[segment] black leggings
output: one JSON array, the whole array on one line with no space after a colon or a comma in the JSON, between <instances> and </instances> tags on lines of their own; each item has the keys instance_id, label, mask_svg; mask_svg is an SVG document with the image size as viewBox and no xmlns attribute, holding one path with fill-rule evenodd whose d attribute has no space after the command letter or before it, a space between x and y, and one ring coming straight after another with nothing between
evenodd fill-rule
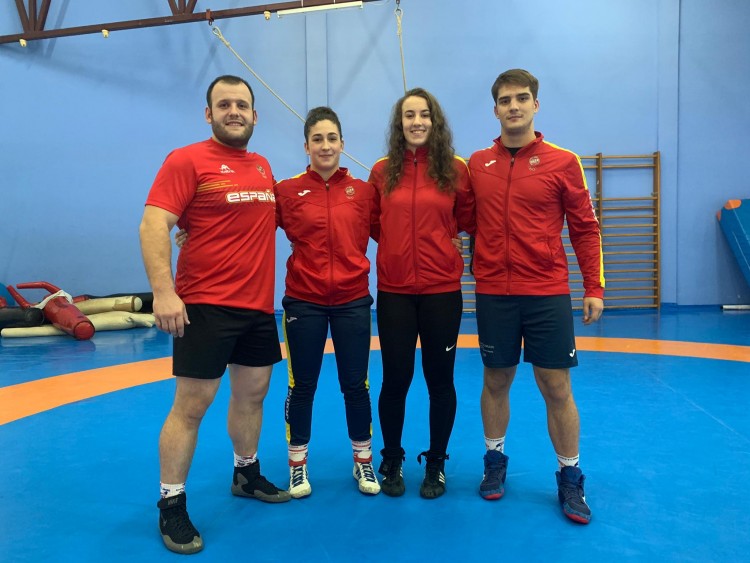
<instances>
[{"instance_id":1,"label":"black leggings","mask_svg":"<svg viewBox=\"0 0 750 563\"><path fill-rule=\"evenodd\" d=\"M417 335L421 341L422 367L429 394L430 452L435 455L445 455L455 419L457 401L454 383L454 367L457 341L462 313L462 295L460 291L425 295L397 294L379 291L377 301L377 321L383 366L383 382L378 405L385 455L401 455L406 398L414 373Z\"/></svg>"}]
</instances>

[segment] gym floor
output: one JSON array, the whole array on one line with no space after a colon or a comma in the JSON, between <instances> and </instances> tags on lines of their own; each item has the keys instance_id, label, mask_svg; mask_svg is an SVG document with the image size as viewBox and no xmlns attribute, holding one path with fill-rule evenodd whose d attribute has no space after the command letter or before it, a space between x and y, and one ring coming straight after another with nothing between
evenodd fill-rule
<instances>
[{"instance_id":1,"label":"gym floor","mask_svg":"<svg viewBox=\"0 0 750 563\"><path fill-rule=\"evenodd\" d=\"M456 364L458 412L446 466L448 493L437 500L422 500L417 493L423 472L415 456L427 447L427 394L419 366L409 397L404 442L406 495L400 498L362 496L351 474L351 454L333 356L327 353L316 399L309 462L312 496L277 506L231 496L232 450L225 425L228 397L226 380L204 421L187 486L189 512L206 546L194 560L307 561L480 561L747 561L750 545L750 312L723 312L717 306L632 312L607 312L598 326L585 327L576 318L580 366L573 371L573 386L581 418L581 466L587 476L586 495L594 516L590 525L583 527L564 518L557 503L555 479L556 459L547 435L544 405L528 365L522 363L512 391L512 415L505 451L510 457L505 497L491 503L478 497L484 447L479 405L481 370L474 317L465 316ZM165 550L157 528L158 472L157 438L173 397L169 338L155 328L97 333L92 341L77 342L67 337L0 339L0 558L3 562L174 560L184 557ZM286 384L286 362L275 365L259 452L264 474L279 487L288 485L283 413ZM380 389L381 362L375 337L370 366L373 407ZM374 407L374 449L380 449L380 429Z\"/></svg>"}]
</instances>

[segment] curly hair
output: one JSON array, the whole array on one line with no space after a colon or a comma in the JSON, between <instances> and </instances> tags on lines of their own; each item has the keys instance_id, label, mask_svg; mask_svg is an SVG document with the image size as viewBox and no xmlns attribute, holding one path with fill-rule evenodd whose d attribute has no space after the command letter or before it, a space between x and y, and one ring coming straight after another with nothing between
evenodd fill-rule
<instances>
[{"instance_id":1,"label":"curly hair","mask_svg":"<svg viewBox=\"0 0 750 563\"><path fill-rule=\"evenodd\" d=\"M455 191L455 183L456 173L454 167L454 151L451 131L444 113L436 98L423 88L415 88L408 91L394 105L389 126L387 142L388 148L386 174L384 192L386 196L394 190L403 172L406 144L406 140L403 132L402 113L403 104L406 99L413 96L421 97L426 100L432 124L432 128L427 140L428 156L428 174L437 184L440 191L451 193Z\"/></svg>"}]
</instances>

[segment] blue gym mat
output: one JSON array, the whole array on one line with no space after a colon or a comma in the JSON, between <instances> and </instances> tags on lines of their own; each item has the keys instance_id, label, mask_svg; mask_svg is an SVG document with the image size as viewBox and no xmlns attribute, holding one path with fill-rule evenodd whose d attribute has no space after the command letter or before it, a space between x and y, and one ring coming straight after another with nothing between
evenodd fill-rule
<instances>
[{"instance_id":1,"label":"blue gym mat","mask_svg":"<svg viewBox=\"0 0 750 563\"><path fill-rule=\"evenodd\" d=\"M747 283L750 285L750 198L741 200L729 200L717 214L721 228L733 252Z\"/></svg>"}]
</instances>

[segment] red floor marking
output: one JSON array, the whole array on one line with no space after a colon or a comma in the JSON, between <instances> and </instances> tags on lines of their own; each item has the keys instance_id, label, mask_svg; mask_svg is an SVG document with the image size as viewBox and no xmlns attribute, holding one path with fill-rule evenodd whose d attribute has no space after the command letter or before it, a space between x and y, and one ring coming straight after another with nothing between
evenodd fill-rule
<instances>
[{"instance_id":1,"label":"red floor marking","mask_svg":"<svg viewBox=\"0 0 750 563\"><path fill-rule=\"evenodd\" d=\"M81 400L137 386L171 378L171 358L168 357L66 374L0 388L0 425ZM746 362L750 363L750 346L619 338L579 337L576 340L579 351L589 351L661 355ZM478 340L476 335L459 335L457 348L478 348ZM371 350L380 350L378 337L372 337ZM325 353L334 352L330 338L326 343ZM286 358L286 350L282 344L282 356Z\"/></svg>"}]
</instances>

